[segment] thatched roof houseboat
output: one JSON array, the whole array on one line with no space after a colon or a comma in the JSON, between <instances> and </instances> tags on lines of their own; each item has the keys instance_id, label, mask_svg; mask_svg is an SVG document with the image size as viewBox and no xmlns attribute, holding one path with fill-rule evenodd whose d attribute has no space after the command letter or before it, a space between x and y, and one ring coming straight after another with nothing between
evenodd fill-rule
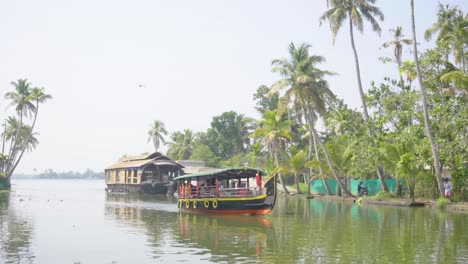
<instances>
[{"instance_id":1,"label":"thatched roof houseboat","mask_svg":"<svg viewBox=\"0 0 468 264\"><path fill-rule=\"evenodd\" d=\"M107 186L107 190L113 192L135 192L155 194L161 194L174 193L177 188L174 184L173 178L184 174L183 170L184 166L172 160L158 152L150 154L146 154L138 156L128 157L121 158L118 162L106 168L105 169L105 182Z\"/></svg>"}]
</instances>

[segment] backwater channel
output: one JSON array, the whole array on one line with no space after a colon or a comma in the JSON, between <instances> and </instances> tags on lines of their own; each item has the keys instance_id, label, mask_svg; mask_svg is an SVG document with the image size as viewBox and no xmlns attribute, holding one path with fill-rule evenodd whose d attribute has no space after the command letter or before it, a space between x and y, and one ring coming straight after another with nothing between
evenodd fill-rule
<instances>
[{"instance_id":1,"label":"backwater channel","mask_svg":"<svg viewBox=\"0 0 468 264\"><path fill-rule=\"evenodd\" d=\"M103 180L13 180L13 190L9 193L0 193L0 263L188 263L192 264L203 263L468 263L468 214L448 212L425 208L362 206L352 203L279 196L273 212L266 216L224 216L178 212L175 196L146 196L109 194L104 191L105 186Z\"/></svg>"}]
</instances>

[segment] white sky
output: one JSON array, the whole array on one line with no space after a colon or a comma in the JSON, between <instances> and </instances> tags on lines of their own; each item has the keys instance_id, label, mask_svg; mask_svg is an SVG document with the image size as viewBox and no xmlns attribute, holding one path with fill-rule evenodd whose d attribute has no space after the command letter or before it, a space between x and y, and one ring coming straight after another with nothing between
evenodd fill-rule
<instances>
[{"instance_id":1,"label":"white sky","mask_svg":"<svg viewBox=\"0 0 468 264\"><path fill-rule=\"evenodd\" d=\"M162 120L170 132L188 129L205 132L213 117L232 110L250 117L259 118L254 108L253 94L260 85L270 85L280 77L271 72L271 60L288 57L288 44L306 42L312 45L311 53L326 57L327 61L321 68L336 71L339 75L329 79L331 89L352 108L360 107L348 29L345 24L333 45L328 24L319 26L319 17L326 9L326 0L224 0L175 0L171 1L149 0L76 0L1 0L0 9L0 121L12 113L2 95L12 90L11 82L25 77L35 86L43 87L55 98L41 106L36 127L40 144L34 152L25 154L16 172L21 173L41 172L49 168L58 171L102 170L124 154L131 155L154 151L154 147L147 140L147 133L153 120ZM377 57L393 55L391 49L380 49L382 43L392 38L388 29L401 25L406 37L411 38L409 0L381 0L376 3L385 15L385 20L381 22L382 36L369 31L355 35L360 60L363 84L367 90L372 80L381 81L385 75L396 77L396 67L392 64L382 65ZM435 22L438 0L415 0L417 35L421 50L431 46L423 40L423 32ZM468 0L439 0L443 4L456 5L466 13L468 8ZM407 48L404 53L405 58L412 58Z\"/></svg>"}]
</instances>

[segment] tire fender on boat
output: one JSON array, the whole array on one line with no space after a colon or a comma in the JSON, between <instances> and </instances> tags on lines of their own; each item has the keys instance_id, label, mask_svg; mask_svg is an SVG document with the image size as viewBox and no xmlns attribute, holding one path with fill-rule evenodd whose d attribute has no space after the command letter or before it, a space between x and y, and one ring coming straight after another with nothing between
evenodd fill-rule
<instances>
[{"instance_id":1,"label":"tire fender on boat","mask_svg":"<svg viewBox=\"0 0 468 264\"><path fill-rule=\"evenodd\" d=\"M205 209L206 208L210 207L209 206L209 201L205 199L204 202Z\"/></svg>"},{"instance_id":2,"label":"tire fender on boat","mask_svg":"<svg viewBox=\"0 0 468 264\"><path fill-rule=\"evenodd\" d=\"M197 201L193 201L193 206L192 204L193 208L197 208Z\"/></svg>"},{"instance_id":3,"label":"tire fender on boat","mask_svg":"<svg viewBox=\"0 0 468 264\"><path fill-rule=\"evenodd\" d=\"M186 208L189 208L190 207L190 203L188 199L186 202Z\"/></svg>"},{"instance_id":4,"label":"tire fender on boat","mask_svg":"<svg viewBox=\"0 0 468 264\"><path fill-rule=\"evenodd\" d=\"M182 200L179 200L178 203L178 207L181 208L182 206Z\"/></svg>"},{"instance_id":5,"label":"tire fender on boat","mask_svg":"<svg viewBox=\"0 0 468 264\"><path fill-rule=\"evenodd\" d=\"M218 202L219 201L215 200L212 202L213 208L217 208L218 206Z\"/></svg>"}]
</instances>

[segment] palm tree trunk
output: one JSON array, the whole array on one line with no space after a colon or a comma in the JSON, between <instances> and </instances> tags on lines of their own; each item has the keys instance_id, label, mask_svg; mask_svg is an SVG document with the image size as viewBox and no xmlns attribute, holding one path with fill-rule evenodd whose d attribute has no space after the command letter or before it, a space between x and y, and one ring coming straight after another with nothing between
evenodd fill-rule
<instances>
[{"instance_id":1,"label":"palm tree trunk","mask_svg":"<svg viewBox=\"0 0 468 264\"><path fill-rule=\"evenodd\" d=\"M289 193L289 191L287 189L281 174L279 173L278 172L278 176L280 180L280 183L283 189L284 193L288 195ZM279 163L276 151L274 153L274 157L277 169L278 167L279 169Z\"/></svg>"},{"instance_id":2,"label":"palm tree trunk","mask_svg":"<svg viewBox=\"0 0 468 264\"><path fill-rule=\"evenodd\" d=\"M294 175L296 187L298 195L299 194L301 194L301 192L299 184L299 178L297 174L297 173Z\"/></svg>"},{"instance_id":3,"label":"palm tree trunk","mask_svg":"<svg viewBox=\"0 0 468 264\"><path fill-rule=\"evenodd\" d=\"M22 108L19 114L20 116L20 120L17 132L16 133L14 140L10 146L9 154L8 157L8 161L6 165L5 171L7 174L7 178L10 178L11 174L10 173L12 164L13 165L17 152L17 150L16 150L19 139L19 135L22 128L23 112Z\"/></svg>"},{"instance_id":4,"label":"palm tree trunk","mask_svg":"<svg viewBox=\"0 0 468 264\"><path fill-rule=\"evenodd\" d=\"M8 177L12 177L11 176L19 163L25 151L34 128L37 118L39 104L37 101L36 105L36 109L32 125L31 126L28 136L22 148L22 150L19 157L16 161L14 165L8 173Z\"/></svg>"},{"instance_id":5,"label":"palm tree trunk","mask_svg":"<svg viewBox=\"0 0 468 264\"><path fill-rule=\"evenodd\" d=\"M369 123L369 117L366 103L362 86L358 56L354 41L354 37L352 21L353 20L349 19L351 47L352 45L352 47L355 60L355 65L358 84L359 92L362 104L364 118L367 123L367 131L371 140L371 144L373 144L372 136L372 132ZM383 174L382 169L380 165L376 165L376 170L381 186L381 190L388 193L388 189L385 183ZM349 15L350 19L352 17L350 13Z\"/></svg>"},{"instance_id":6,"label":"palm tree trunk","mask_svg":"<svg viewBox=\"0 0 468 264\"><path fill-rule=\"evenodd\" d=\"M327 150L325 146L321 140L319 140L318 134L313 126L309 125L314 136L317 140L317 141L320 145L325 155L328 164L330 168L335 179L340 187L344 191L346 195L353 197L354 197L350 192L342 183L339 178L331 161L331 159ZM309 111L308 110L305 114L309 122L309 124L314 124L311 115Z\"/></svg>"},{"instance_id":7,"label":"palm tree trunk","mask_svg":"<svg viewBox=\"0 0 468 264\"><path fill-rule=\"evenodd\" d=\"M359 62L358 56L354 41L354 37L352 21L353 20L349 19L351 45L352 47L355 60L355 65L357 78L359 91L363 109L363 114L366 122L369 118L363 90L362 85ZM349 14L349 17L351 17L351 14ZM369 126L367 130L370 130Z\"/></svg>"},{"instance_id":8,"label":"palm tree trunk","mask_svg":"<svg viewBox=\"0 0 468 264\"><path fill-rule=\"evenodd\" d=\"M321 167L321 163L319 154L317 144L317 140L319 140L314 137L314 145L316 156L316 160L318 161L319 169L320 178L322 179L322 182L326 191L327 195L330 196L331 194L331 192L325 178ZM311 134L313 133L311 132L310 132Z\"/></svg>"},{"instance_id":9,"label":"palm tree trunk","mask_svg":"<svg viewBox=\"0 0 468 264\"><path fill-rule=\"evenodd\" d=\"M437 146L434 140L432 132L428 110L427 98L423 82L419 64L417 48L416 35L415 28L414 5L414 0L410 0L411 10L411 16L412 26L414 58L417 73L418 81L420 88L422 97L424 114L424 118L427 135L428 139L429 139L433 156L433 160L436 173L436 178L440 194L442 196L444 192L441 174L441 168L439 159Z\"/></svg>"}]
</instances>

